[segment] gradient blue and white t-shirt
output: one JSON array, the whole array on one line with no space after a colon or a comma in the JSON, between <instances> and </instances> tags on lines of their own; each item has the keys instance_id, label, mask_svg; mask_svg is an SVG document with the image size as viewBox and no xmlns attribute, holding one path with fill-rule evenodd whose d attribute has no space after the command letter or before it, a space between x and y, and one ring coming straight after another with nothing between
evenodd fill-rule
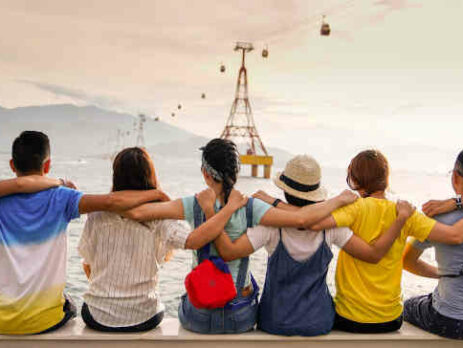
<instances>
[{"instance_id":1,"label":"gradient blue and white t-shirt","mask_svg":"<svg viewBox=\"0 0 463 348\"><path fill-rule=\"evenodd\" d=\"M63 293L66 277L67 243L66 227L71 220L80 216L78 208L82 193L63 187L59 187L32 194L18 194L0 198L0 334L27 334L40 332L53 326L62 320L64 316L63 308L64 300Z\"/></svg>"}]
</instances>

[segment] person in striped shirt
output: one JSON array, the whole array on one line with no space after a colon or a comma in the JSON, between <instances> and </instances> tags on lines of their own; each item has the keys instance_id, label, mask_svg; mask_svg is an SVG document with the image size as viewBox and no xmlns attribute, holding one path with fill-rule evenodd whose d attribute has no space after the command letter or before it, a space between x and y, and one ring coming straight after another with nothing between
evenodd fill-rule
<instances>
[{"instance_id":1,"label":"person in striped shirt","mask_svg":"<svg viewBox=\"0 0 463 348\"><path fill-rule=\"evenodd\" d=\"M154 220L142 223L125 218L114 212L98 212L89 214L78 248L84 260L84 269L89 279L89 290L85 293L81 316L89 328L106 332L140 332L155 328L163 320L164 308L156 291L160 266L173 249L198 249L215 239L224 229L227 222L234 212L246 204L247 199L234 189L225 207L212 219L192 231L189 225L182 221L174 220ZM116 157L113 164L113 192L124 190L149 190L159 186L153 163L148 153L143 149L135 147L122 150ZM199 202L203 202L210 195L206 190L196 195ZM166 194L162 200L168 201Z\"/></svg>"},{"instance_id":2,"label":"person in striped shirt","mask_svg":"<svg viewBox=\"0 0 463 348\"><path fill-rule=\"evenodd\" d=\"M83 214L99 210L120 211L135 207L142 203L158 200L161 194L157 190L116 192L103 195L88 195L67 187L63 187L60 180L46 178L51 166L49 138L43 133L34 131L25 131L16 138L12 147L12 159L9 164L18 177L0 182L0 334L32 334L52 331L62 326L75 315L75 308L70 300L64 293L66 278L67 246L67 236L66 229L69 222Z\"/></svg>"}]
</instances>

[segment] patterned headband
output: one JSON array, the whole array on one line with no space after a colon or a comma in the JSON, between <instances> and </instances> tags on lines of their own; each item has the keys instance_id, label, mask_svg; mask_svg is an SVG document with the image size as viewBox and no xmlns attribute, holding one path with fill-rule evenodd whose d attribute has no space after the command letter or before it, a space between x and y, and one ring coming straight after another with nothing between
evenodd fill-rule
<instances>
[{"instance_id":1,"label":"patterned headband","mask_svg":"<svg viewBox=\"0 0 463 348\"><path fill-rule=\"evenodd\" d=\"M223 182L223 178L221 174L208 163L203 156L202 161L202 167L211 177L217 181L222 182Z\"/></svg>"}]
</instances>

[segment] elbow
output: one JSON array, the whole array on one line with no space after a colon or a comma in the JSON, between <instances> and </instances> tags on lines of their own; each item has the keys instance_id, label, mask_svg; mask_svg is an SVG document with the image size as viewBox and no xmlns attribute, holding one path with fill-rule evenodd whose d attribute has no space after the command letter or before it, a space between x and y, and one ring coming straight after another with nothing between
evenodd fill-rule
<instances>
[{"instance_id":1,"label":"elbow","mask_svg":"<svg viewBox=\"0 0 463 348\"><path fill-rule=\"evenodd\" d=\"M222 259L226 262L229 262L234 260L238 258L236 257L231 253L224 253L223 255L221 254Z\"/></svg>"},{"instance_id":2,"label":"elbow","mask_svg":"<svg viewBox=\"0 0 463 348\"><path fill-rule=\"evenodd\" d=\"M136 210L132 209L132 210L125 211L123 214L123 216L129 219L140 222L142 221L142 215Z\"/></svg>"},{"instance_id":3,"label":"elbow","mask_svg":"<svg viewBox=\"0 0 463 348\"><path fill-rule=\"evenodd\" d=\"M373 264L377 264L381 261L382 257L383 256L379 256L375 255L376 256L370 256L368 261L366 262Z\"/></svg>"},{"instance_id":4,"label":"elbow","mask_svg":"<svg viewBox=\"0 0 463 348\"><path fill-rule=\"evenodd\" d=\"M449 244L455 245L462 244L463 242L463 234L461 233L457 233L453 235L452 236L449 241Z\"/></svg>"}]
</instances>

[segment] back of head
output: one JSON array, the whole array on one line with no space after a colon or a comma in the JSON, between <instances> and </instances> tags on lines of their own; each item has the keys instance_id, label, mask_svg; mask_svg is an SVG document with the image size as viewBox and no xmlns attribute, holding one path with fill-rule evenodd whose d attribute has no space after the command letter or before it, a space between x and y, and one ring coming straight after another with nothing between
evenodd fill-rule
<instances>
[{"instance_id":1,"label":"back of head","mask_svg":"<svg viewBox=\"0 0 463 348\"><path fill-rule=\"evenodd\" d=\"M458 174L462 177L463 177L463 149L459 154L456 160L455 165L455 169Z\"/></svg>"},{"instance_id":2,"label":"back of head","mask_svg":"<svg viewBox=\"0 0 463 348\"><path fill-rule=\"evenodd\" d=\"M43 165L50 156L50 144L48 136L42 132L34 131L23 131L14 141L12 147L12 155L13 163L17 172L24 174L38 172L42 170Z\"/></svg>"},{"instance_id":3,"label":"back of head","mask_svg":"<svg viewBox=\"0 0 463 348\"><path fill-rule=\"evenodd\" d=\"M113 163L113 191L132 190L147 190L156 188L156 177L153 163L150 157L146 151L137 147L133 147L131 148L127 148L118 153Z\"/></svg>"},{"instance_id":4,"label":"back of head","mask_svg":"<svg viewBox=\"0 0 463 348\"><path fill-rule=\"evenodd\" d=\"M203 160L203 167L211 176L216 182L221 182L225 196L225 202L227 202L230 193L235 185L240 167L239 156L236 145L231 140L217 138L208 142L206 146L202 148L203 152L202 158Z\"/></svg>"},{"instance_id":5,"label":"back of head","mask_svg":"<svg viewBox=\"0 0 463 348\"><path fill-rule=\"evenodd\" d=\"M382 153L376 150L367 150L359 153L353 158L348 168L348 182L352 189L365 191L364 192L363 196L367 197L376 192L382 192L387 189L389 182L389 168L388 161Z\"/></svg>"}]
</instances>

